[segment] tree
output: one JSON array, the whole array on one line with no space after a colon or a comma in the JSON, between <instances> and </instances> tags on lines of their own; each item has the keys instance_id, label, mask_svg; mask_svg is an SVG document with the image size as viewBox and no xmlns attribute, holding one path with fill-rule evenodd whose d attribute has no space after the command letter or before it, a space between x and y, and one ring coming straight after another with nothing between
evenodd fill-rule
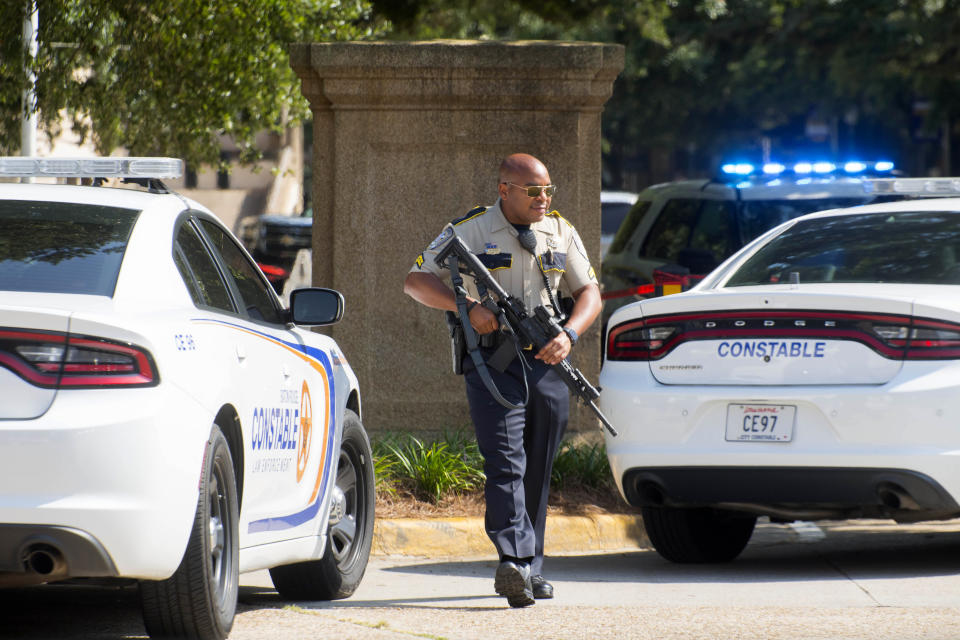
<instances>
[{"instance_id":1,"label":"tree","mask_svg":"<svg viewBox=\"0 0 960 640\"><path fill-rule=\"evenodd\" d=\"M260 157L253 137L262 130L278 130L306 115L307 106L299 91L299 82L287 61L288 42L344 40L378 37L383 29L363 0L36 0L39 14L39 53L33 65L37 75L36 90L42 129L55 135L64 115L71 116L78 134L92 139L99 153L107 154L121 146L134 155L162 155L180 157L194 165L220 162L220 136L231 136L241 149L240 162L251 163ZM19 149L22 92L28 85L22 27L28 0L8 0L0 4L0 153L13 153Z\"/></svg>"},{"instance_id":2,"label":"tree","mask_svg":"<svg viewBox=\"0 0 960 640\"><path fill-rule=\"evenodd\" d=\"M626 47L626 63L604 112L605 165L617 175L628 158L641 158L653 150L695 149L702 162L695 169L705 173L708 163L734 150L759 155L763 140L772 140L775 152L790 152L798 146L816 146L804 134L808 118L842 126L843 147L907 157L918 144L916 129L940 127L960 116L960 49L952 36L960 27L960 0L611 0L581 2L508 0L494 4L491 0L372 0L377 11L384 11L396 28L391 37L468 37L509 39L532 38L617 42ZM915 113L917 103L929 105L925 121Z\"/></svg>"}]
</instances>

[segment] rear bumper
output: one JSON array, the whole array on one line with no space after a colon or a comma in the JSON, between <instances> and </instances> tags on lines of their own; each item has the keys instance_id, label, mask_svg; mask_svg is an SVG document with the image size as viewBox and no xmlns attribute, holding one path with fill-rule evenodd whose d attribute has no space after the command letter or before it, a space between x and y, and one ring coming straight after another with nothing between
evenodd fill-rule
<instances>
[{"instance_id":1,"label":"rear bumper","mask_svg":"<svg viewBox=\"0 0 960 640\"><path fill-rule=\"evenodd\" d=\"M645 469L629 469L623 474L622 485L627 502L635 506L705 507L713 506L791 519L882 517L913 521L952 517L960 512L960 506L940 484L924 474L902 469L836 468L808 467L661 467Z\"/></svg>"},{"instance_id":2,"label":"rear bumper","mask_svg":"<svg viewBox=\"0 0 960 640\"><path fill-rule=\"evenodd\" d=\"M745 385L663 385L653 379L647 366L605 367L600 377L600 408L621 434L617 437L606 436L607 451L614 477L625 499L635 504L656 505L653 492L643 500L643 483L661 484L664 504L724 506L782 518L889 517L904 521L953 517L960 513L960 367L956 362L907 362L891 383L872 385L749 386ZM725 440L728 405L737 403L790 405L796 407L792 436L789 442L742 442Z\"/></svg>"},{"instance_id":3,"label":"rear bumper","mask_svg":"<svg viewBox=\"0 0 960 640\"><path fill-rule=\"evenodd\" d=\"M197 504L203 455L212 418L187 396L169 385L145 389L61 391L50 410L38 419L0 421L0 527L0 571L23 571L23 553L35 542L57 548L67 561L63 578L112 576L161 580L172 574L180 563L193 522Z\"/></svg>"}]
</instances>

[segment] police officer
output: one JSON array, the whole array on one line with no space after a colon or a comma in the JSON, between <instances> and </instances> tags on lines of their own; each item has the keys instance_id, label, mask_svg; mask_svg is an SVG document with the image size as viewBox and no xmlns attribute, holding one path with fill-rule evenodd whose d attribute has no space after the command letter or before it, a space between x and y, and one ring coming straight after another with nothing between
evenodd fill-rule
<instances>
[{"instance_id":1,"label":"police officer","mask_svg":"<svg viewBox=\"0 0 960 640\"><path fill-rule=\"evenodd\" d=\"M522 299L529 312L543 304L555 317L562 315L561 288L574 299L562 332L537 352L522 352L501 369L486 367L501 396L514 405L526 402L524 408L510 409L495 401L470 357L463 362L468 403L485 469L485 527L501 559L495 575L495 589L513 607L531 606L536 599L553 598L553 586L542 577L545 520L553 461L567 424L569 409L569 390L552 366L566 358L582 333L592 324L602 308L599 287L584 246L572 224L550 208L555 188L543 163L529 154L513 154L504 159L499 170L498 196L495 205L476 208L449 224L420 256L406 277L403 290L420 303L433 308L456 312L455 296L450 286L450 273L433 260L453 234L459 236L508 293ZM481 336L481 352L487 360L495 352L502 337L496 316L480 304L471 278L467 277L469 322ZM530 230L537 241L532 249L522 247L520 238L525 235L530 248Z\"/></svg>"}]
</instances>

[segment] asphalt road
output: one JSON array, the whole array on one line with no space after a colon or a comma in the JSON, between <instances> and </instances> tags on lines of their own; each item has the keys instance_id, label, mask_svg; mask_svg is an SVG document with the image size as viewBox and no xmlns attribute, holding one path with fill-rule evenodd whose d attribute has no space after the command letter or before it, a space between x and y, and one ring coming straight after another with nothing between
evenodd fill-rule
<instances>
[{"instance_id":1,"label":"asphalt road","mask_svg":"<svg viewBox=\"0 0 960 640\"><path fill-rule=\"evenodd\" d=\"M547 558L546 573L557 589L557 598L515 611L493 594L492 575L496 564L492 558L444 559L374 556L358 593L344 601L288 604L278 598L265 571L242 576L240 610L230 638L236 640L347 638L369 639L454 638L651 638L838 639L960 639L960 521L897 526L886 521L793 525L761 524L744 554L731 564L707 566L670 565L651 551ZM144 637L135 589L51 588L6 591L0 599L0 638L126 639Z\"/></svg>"}]
</instances>

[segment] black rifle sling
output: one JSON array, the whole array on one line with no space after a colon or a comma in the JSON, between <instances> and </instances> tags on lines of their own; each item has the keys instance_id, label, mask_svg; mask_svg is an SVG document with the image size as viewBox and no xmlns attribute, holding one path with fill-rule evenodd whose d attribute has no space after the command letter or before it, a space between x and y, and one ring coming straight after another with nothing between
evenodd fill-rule
<instances>
[{"instance_id":1,"label":"black rifle sling","mask_svg":"<svg viewBox=\"0 0 960 640\"><path fill-rule=\"evenodd\" d=\"M499 391L489 372L479 349L479 342L477 334L469 320L469 314L467 307L466 291L459 270L459 258L455 253L451 253L446 262L451 275L458 313L463 331L467 350L483 383L494 399L502 406L509 409L521 409L525 407L528 395L528 390L526 376L524 371L524 384L525 390L524 401L520 404L514 404L505 399Z\"/></svg>"},{"instance_id":2,"label":"black rifle sling","mask_svg":"<svg viewBox=\"0 0 960 640\"><path fill-rule=\"evenodd\" d=\"M540 257L539 257L534 254L534 258L539 268L544 286L548 294L549 299L556 313L557 322L562 322L566 319L556 299L555 298L547 276L543 268Z\"/></svg>"}]
</instances>

